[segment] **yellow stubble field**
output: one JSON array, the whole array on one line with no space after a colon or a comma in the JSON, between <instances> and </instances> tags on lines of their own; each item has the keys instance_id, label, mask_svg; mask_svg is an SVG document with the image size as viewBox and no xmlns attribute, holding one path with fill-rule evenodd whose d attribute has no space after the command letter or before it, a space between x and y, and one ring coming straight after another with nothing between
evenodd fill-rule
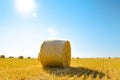
<instances>
[{"instance_id":1,"label":"yellow stubble field","mask_svg":"<svg viewBox=\"0 0 120 80\"><path fill-rule=\"evenodd\" d=\"M71 60L71 64L69 68L53 67L49 67L43 68L39 61L36 59L23 59L11 58L7 58L3 59L0 59L0 80L120 80L120 59L118 58L110 58L112 59L105 58L101 58L97 59L93 58L85 58L73 59Z\"/></svg>"}]
</instances>

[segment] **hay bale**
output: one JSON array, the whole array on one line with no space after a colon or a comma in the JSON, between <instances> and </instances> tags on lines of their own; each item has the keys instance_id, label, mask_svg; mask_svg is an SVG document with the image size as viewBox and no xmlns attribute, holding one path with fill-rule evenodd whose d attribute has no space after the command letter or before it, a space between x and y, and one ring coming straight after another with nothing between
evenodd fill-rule
<instances>
[{"instance_id":1,"label":"hay bale","mask_svg":"<svg viewBox=\"0 0 120 80\"><path fill-rule=\"evenodd\" d=\"M44 67L47 66L56 66L69 67L71 59L71 49L70 42L69 41L59 40L47 40L49 41L44 41L42 45L41 44L41 49L38 56L38 59Z\"/></svg>"}]
</instances>

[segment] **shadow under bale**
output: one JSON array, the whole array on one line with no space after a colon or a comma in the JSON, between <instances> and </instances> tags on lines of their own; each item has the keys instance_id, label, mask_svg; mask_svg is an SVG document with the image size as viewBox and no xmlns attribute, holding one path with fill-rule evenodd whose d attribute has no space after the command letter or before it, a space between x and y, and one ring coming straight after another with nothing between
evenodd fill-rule
<instances>
[{"instance_id":1,"label":"shadow under bale","mask_svg":"<svg viewBox=\"0 0 120 80\"><path fill-rule=\"evenodd\" d=\"M92 76L92 78L97 78L97 76L101 79L102 78L106 75L105 74L99 71L86 68L82 67L71 67L67 68L59 67L43 67L44 70L51 74L53 74L57 76L70 76L68 77L78 76L76 77L84 76L84 79L90 77L88 76Z\"/></svg>"}]
</instances>

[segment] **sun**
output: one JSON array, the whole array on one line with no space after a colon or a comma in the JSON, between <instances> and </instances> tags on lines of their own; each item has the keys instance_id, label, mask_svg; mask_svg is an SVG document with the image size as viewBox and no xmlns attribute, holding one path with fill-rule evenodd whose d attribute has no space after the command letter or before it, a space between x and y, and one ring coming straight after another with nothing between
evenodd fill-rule
<instances>
[{"instance_id":1,"label":"sun","mask_svg":"<svg viewBox=\"0 0 120 80\"><path fill-rule=\"evenodd\" d=\"M36 6L35 3L35 0L15 0L15 2L17 10L23 14L27 14L32 12L32 10L33 12Z\"/></svg>"}]
</instances>

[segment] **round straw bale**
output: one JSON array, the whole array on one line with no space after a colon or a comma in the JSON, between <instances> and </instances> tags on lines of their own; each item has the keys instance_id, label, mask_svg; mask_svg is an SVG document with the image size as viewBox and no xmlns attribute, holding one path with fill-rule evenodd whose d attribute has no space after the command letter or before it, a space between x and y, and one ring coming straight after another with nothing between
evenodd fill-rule
<instances>
[{"instance_id":1,"label":"round straw bale","mask_svg":"<svg viewBox=\"0 0 120 80\"><path fill-rule=\"evenodd\" d=\"M44 67L47 66L56 66L69 67L71 59L71 49L70 42L69 41L61 40L47 40L49 41L44 41L42 45L41 46L40 53L39 51L38 59Z\"/></svg>"}]
</instances>

